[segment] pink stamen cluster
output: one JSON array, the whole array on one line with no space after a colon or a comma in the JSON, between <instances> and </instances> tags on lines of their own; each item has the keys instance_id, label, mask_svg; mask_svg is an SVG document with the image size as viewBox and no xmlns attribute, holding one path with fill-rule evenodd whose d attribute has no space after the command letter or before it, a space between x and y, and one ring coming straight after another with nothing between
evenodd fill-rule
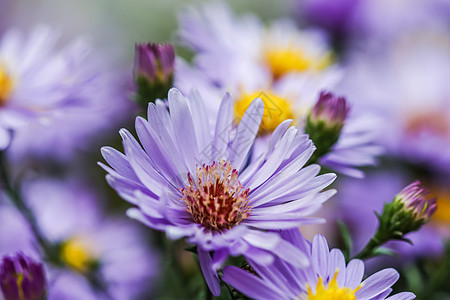
<instances>
[{"instance_id":1,"label":"pink stamen cluster","mask_svg":"<svg viewBox=\"0 0 450 300\"><path fill-rule=\"evenodd\" d=\"M231 166L230 163L221 159L218 163L214 162L210 165L197 166L195 179L188 173L189 184L184 187L181 192L188 211L195 222L201 224L206 228L215 231L221 232L232 228L250 215L250 206L248 206L248 199L249 189L244 189L238 179L238 171Z\"/></svg>"}]
</instances>

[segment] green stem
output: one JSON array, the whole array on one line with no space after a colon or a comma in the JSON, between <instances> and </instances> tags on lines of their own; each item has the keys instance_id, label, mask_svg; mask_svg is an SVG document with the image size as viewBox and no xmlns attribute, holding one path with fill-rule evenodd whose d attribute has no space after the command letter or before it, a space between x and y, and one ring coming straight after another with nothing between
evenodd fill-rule
<instances>
[{"instance_id":1,"label":"green stem","mask_svg":"<svg viewBox=\"0 0 450 300\"><path fill-rule=\"evenodd\" d=\"M375 250L379 248L382 245L374 236L367 244L360 253L355 256L355 258L357 258L363 260L373 257L374 255Z\"/></svg>"},{"instance_id":2,"label":"green stem","mask_svg":"<svg viewBox=\"0 0 450 300\"><path fill-rule=\"evenodd\" d=\"M52 257L53 252L54 248L48 240L44 236L37 224L36 218L32 212L27 206L23 200L21 195L13 186L10 180L10 177L7 170L6 163L4 156L4 152L0 150L0 177L4 190L11 200L13 204L27 221L29 225L31 230L40 246L45 254L48 258Z\"/></svg>"}]
</instances>

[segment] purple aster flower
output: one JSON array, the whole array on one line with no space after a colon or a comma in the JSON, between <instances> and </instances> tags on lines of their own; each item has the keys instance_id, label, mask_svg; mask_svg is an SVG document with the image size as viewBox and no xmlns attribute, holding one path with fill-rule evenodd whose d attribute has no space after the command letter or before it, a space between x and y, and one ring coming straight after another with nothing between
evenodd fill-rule
<instances>
[{"instance_id":1,"label":"purple aster flower","mask_svg":"<svg viewBox=\"0 0 450 300\"><path fill-rule=\"evenodd\" d=\"M269 266L262 267L253 260L249 261L256 275L234 266L225 267L223 280L251 298L260 299L301 299L316 300L339 299L353 299L358 300L381 299L400 300L415 299L415 294L404 292L388 297L392 291L391 287L399 278L398 272L393 269L384 269L372 275L363 281L364 271L364 262L355 258L346 265L342 252L338 249L329 250L326 239L320 235L315 236L311 244L305 241L298 230L285 231L282 235L308 254L310 265L306 268L296 268L280 260Z\"/></svg>"},{"instance_id":2,"label":"purple aster flower","mask_svg":"<svg viewBox=\"0 0 450 300\"><path fill-rule=\"evenodd\" d=\"M81 182L71 179L66 182L48 179L31 182L26 182L24 186L24 196L36 217L38 225L47 238L53 243L61 244L59 259L66 267L47 265L47 272L49 280L48 299L52 300L63 299L110 299L106 295L113 295L115 299L131 299L150 289L157 272L158 266L155 253L148 247L143 239L144 233L132 222L123 218L105 217L98 206L98 195ZM36 241L25 221L10 207L3 205L0 209L0 253L15 251L19 249L36 254ZM88 274L98 274L103 280L103 292L93 288L85 276Z\"/></svg>"},{"instance_id":3,"label":"purple aster flower","mask_svg":"<svg viewBox=\"0 0 450 300\"><path fill-rule=\"evenodd\" d=\"M6 300L15 300L19 299L36 300L42 300L46 291L46 282L43 265L34 261L33 259L21 253L18 253L14 256L3 256L0 266L0 288Z\"/></svg>"},{"instance_id":4,"label":"purple aster flower","mask_svg":"<svg viewBox=\"0 0 450 300\"><path fill-rule=\"evenodd\" d=\"M181 42L189 47L197 53L194 59L195 64L216 83L223 87L234 85L247 77L249 71L255 78L265 78L277 80L290 73L307 73L312 74L325 72L333 68L334 63L327 36L323 32L313 29L300 30L293 23L286 20L278 20L268 27L259 19L253 15L236 16L225 2L215 2L192 7L181 14L179 18L180 25L179 36Z\"/></svg>"},{"instance_id":5,"label":"purple aster flower","mask_svg":"<svg viewBox=\"0 0 450 300\"><path fill-rule=\"evenodd\" d=\"M209 94L222 94L226 91L230 92L235 100L234 107L235 118L240 119L252 101L257 97L264 101L265 110L255 147L256 156L265 149L267 140L265 136L270 135L280 123L287 119L293 119L296 126L302 129L309 112L313 109L320 91L335 88L342 77L342 70L333 63L326 38L323 33L313 30L300 30L290 22L280 21L267 28L253 16L236 17L224 3L204 4L197 9L192 8L180 16L180 36L182 41L196 51L193 68L187 67L185 63L178 62L175 86L184 92L188 92L193 84L208 94L203 95L207 102L208 111L212 111L211 118L215 119L218 112L220 102L213 99L220 99ZM350 176L362 177L363 173L356 168L375 164L375 157L383 151L376 143L379 133L378 118L358 109L349 115L339 140L328 155L321 158L320 163L332 169Z\"/></svg>"},{"instance_id":6,"label":"purple aster flower","mask_svg":"<svg viewBox=\"0 0 450 300\"><path fill-rule=\"evenodd\" d=\"M307 217L319 209L324 201L334 194L333 190L320 192L334 180L335 174L317 175L321 167L314 165L302 168L314 151L313 143L294 127L290 127L291 120L283 121L270 137L265 153L248 163L249 154L260 125L264 109L262 99L256 99L250 106L237 127L233 127L233 102L229 94L224 96L215 126L210 129L208 116L202 99L196 90L191 91L188 102L177 89L170 89L168 97L168 112L166 103L159 100L148 107L148 121L140 117L136 118L136 131L142 147L126 129L120 130L126 155L108 147L103 147L102 154L111 167L100 164L108 172L107 179L111 186L126 200L138 207L128 210L128 215L154 229L166 232L168 237L174 239L186 237L187 241L197 246L200 264L207 283L214 295L220 294L219 281L216 270L228 255L244 255L268 264L273 261L273 254L287 260L300 257L294 264L304 266L303 254L274 232L268 230L292 228L319 221Z\"/></svg>"},{"instance_id":7,"label":"purple aster flower","mask_svg":"<svg viewBox=\"0 0 450 300\"><path fill-rule=\"evenodd\" d=\"M0 149L5 149L11 142L10 154L18 160L30 156L50 156L54 159L68 159L81 148L80 144L91 144L95 142L98 133L115 125L124 119L131 107L126 100L126 91L120 74L112 69L105 60L92 55L93 49L84 38L78 38L60 50L56 48L58 33L48 27L36 26L26 38L19 30L9 29L0 38ZM100 120L99 115L105 116L107 121ZM81 138L89 143L78 143Z\"/></svg>"}]
</instances>

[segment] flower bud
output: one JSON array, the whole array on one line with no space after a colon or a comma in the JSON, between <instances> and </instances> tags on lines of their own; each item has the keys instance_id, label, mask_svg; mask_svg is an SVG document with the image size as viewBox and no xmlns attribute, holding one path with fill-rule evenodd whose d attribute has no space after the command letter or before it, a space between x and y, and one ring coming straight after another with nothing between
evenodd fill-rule
<instances>
[{"instance_id":1,"label":"flower bud","mask_svg":"<svg viewBox=\"0 0 450 300\"><path fill-rule=\"evenodd\" d=\"M21 253L19 253L12 257L7 256L3 257L0 269L0 286L6 300L38 300L43 299L46 289L46 282L42 263L36 263L35 261Z\"/></svg>"},{"instance_id":2,"label":"flower bud","mask_svg":"<svg viewBox=\"0 0 450 300\"><path fill-rule=\"evenodd\" d=\"M170 44L163 44L145 43L143 44L136 44L134 68L133 72L137 88L136 100L144 106L158 98L164 98L167 94L168 90L172 87L173 83L175 56L174 47Z\"/></svg>"},{"instance_id":3,"label":"flower bud","mask_svg":"<svg viewBox=\"0 0 450 300\"><path fill-rule=\"evenodd\" d=\"M408 211L414 218L417 221L422 221L427 222L431 218L432 214L436 211L437 207L436 202L437 198L427 199L429 192L425 187L421 186L420 181L417 180L412 183L406 187L395 197L394 202L398 202L399 204L404 206L404 210Z\"/></svg>"},{"instance_id":4,"label":"flower bud","mask_svg":"<svg viewBox=\"0 0 450 300\"><path fill-rule=\"evenodd\" d=\"M430 198L428 189L427 189L421 185L420 181L417 180L404 188L401 192L397 194L392 202L385 204L382 215L380 217L379 215L380 225L379 231L384 232L384 234L390 234L392 238L399 239L404 239L403 236L410 232L419 230L421 226L428 222L430 218L437 208L436 202L437 198Z\"/></svg>"},{"instance_id":5,"label":"flower bud","mask_svg":"<svg viewBox=\"0 0 450 300\"><path fill-rule=\"evenodd\" d=\"M325 92L321 92L318 100L307 118L305 126L305 133L309 134L317 149L312 158L316 161L322 156L329 152L333 146L338 140L348 114L350 109L345 97L337 97L331 93Z\"/></svg>"}]
</instances>

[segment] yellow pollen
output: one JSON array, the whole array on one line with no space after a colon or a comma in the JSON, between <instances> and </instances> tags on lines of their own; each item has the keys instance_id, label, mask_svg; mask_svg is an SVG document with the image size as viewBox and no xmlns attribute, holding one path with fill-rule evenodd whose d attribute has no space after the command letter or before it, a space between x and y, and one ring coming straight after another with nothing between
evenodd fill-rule
<instances>
[{"instance_id":1,"label":"yellow pollen","mask_svg":"<svg viewBox=\"0 0 450 300\"><path fill-rule=\"evenodd\" d=\"M16 282L18 290L19 298L21 300L26 300L23 290L22 283L24 278L24 274L22 273L21 273L17 275L17 279Z\"/></svg>"},{"instance_id":2,"label":"yellow pollen","mask_svg":"<svg viewBox=\"0 0 450 300\"><path fill-rule=\"evenodd\" d=\"M325 69L331 65L333 60L331 52L316 57L306 54L301 48L290 46L284 48L280 47L274 47L266 50L264 57L266 63L270 69L275 80L288 73L295 72L316 71L320 71Z\"/></svg>"},{"instance_id":3,"label":"yellow pollen","mask_svg":"<svg viewBox=\"0 0 450 300\"><path fill-rule=\"evenodd\" d=\"M441 191L436 191L437 199L437 206L438 208L434 213L431 218L431 220L432 224L439 225L444 225L447 229L450 224L450 190L439 190Z\"/></svg>"},{"instance_id":4,"label":"yellow pollen","mask_svg":"<svg viewBox=\"0 0 450 300\"><path fill-rule=\"evenodd\" d=\"M0 107L1 107L6 104L6 103L12 92L14 86L14 82L12 78L8 72L5 65L0 62Z\"/></svg>"},{"instance_id":5,"label":"yellow pollen","mask_svg":"<svg viewBox=\"0 0 450 300\"><path fill-rule=\"evenodd\" d=\"M238 179L238 171L232 168L230 163L221 159L218 163L214 162L210 165L197 166L196 175L194 179L189 172L188 175L189 184L179 191L183 196L182 200L185 202L187 211L192 217L193 221L204 226L206 228L213 231L221 232L232 228L250 215L250 208L248 205L248 198L249 189L243 189Z\"/></svg>"},{"instance_id":6,"label":"yellow pollen","mask_svg":"<svg viewBox=\"0 0 450 300\"><path fill-rule=\"evenodd\" d=\"M336 271L331 281L325 286L321 277L320 276L317 284L315 293L314 294L310 286L307 287L307 300L331 300L329 299L338 300L356 300L355 294L361 287L361 285L353 290L348 287L339 287L337 280L338 271Z\"/></svg>"},{"instance_id":7,"label":"yellow pollen","mask_svg":"<svg viewBox=\"0 0 450 300\"><path fill-rule=\"evenodd\" d=\"M290 101L269 91L259 91L261 92L249 93L245 93L234 103L234 114L236 119L240 120L249 106L255 98L261 98L264 103L264 111L262 121L258 133L259 136L261 136L272 133L280 123L288 119L294 119L295 115Z\"/></svg>"},{"instance_id":8,"label":"yellow pollen","mask_svg":"<svg viewBox=\"0 0 450 300\"><path fill-rule=\"evenodd\" d=\"M61 252L61 257L64 262L70 267L80 272L84 272L88 271L90 266L96 261L94 257L87 248L85 244L78 238L74 238L67 241L63 244Z\"/></svg>"}]
</instances>

